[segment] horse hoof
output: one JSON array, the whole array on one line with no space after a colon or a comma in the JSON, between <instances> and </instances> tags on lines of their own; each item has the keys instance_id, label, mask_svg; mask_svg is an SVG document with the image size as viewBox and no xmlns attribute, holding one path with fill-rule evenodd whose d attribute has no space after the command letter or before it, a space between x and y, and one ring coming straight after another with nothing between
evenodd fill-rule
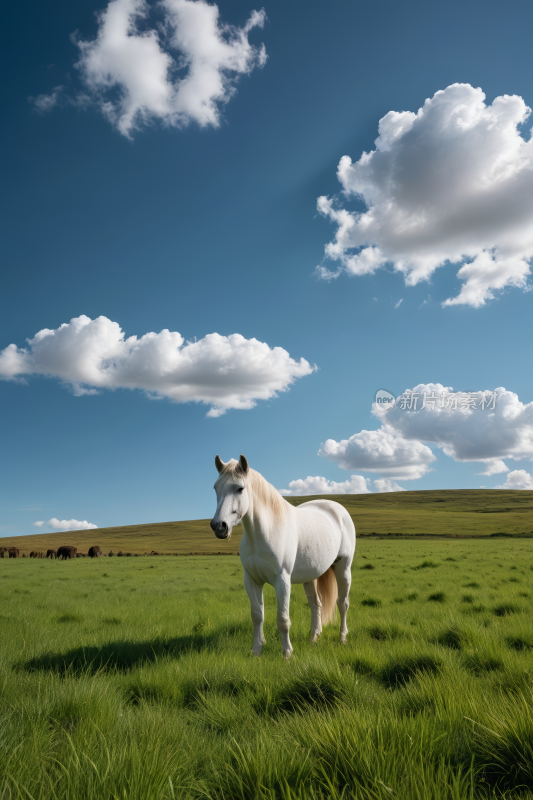
<instances>
[{"instance_id":1,"label":"horse hoof","mask_svg":"<svg viewBox=\"0 0 533 800\"><path fill-rule=\"evenodd\" d=\"M292 650L288 651L284 651L283 654L284 657L288 662L292 654Z\"/></svg>"}]
</instances>

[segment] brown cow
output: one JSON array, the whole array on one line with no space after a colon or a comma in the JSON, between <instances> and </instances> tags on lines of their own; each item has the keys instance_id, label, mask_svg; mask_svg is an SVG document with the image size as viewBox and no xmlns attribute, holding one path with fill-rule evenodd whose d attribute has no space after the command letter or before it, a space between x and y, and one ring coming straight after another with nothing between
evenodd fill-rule
<instances>
[{"instance_id":1,"label":"brown cow","mask_svg":"<svg viewBox=\"0 0 533 800\"><path fill-rule=\"evenodd\" d=\"M5 556L6 551L7 553L7 548L3 547L0 547L0 558L4 558Z\"/></svg>"},{"instance_id":2,"label":"brown cow","mask_svg":"<svg viewBox=\"0 0 533 800\"><path fill-rule=\"evenodd\" d=\"M46 554L46 558L55 559L57 555L57 551L54 549L48 549Z\"/></svg>"},{"instance_id":3,"label":"brown cow","mask_svg":"<svg viewBox=\"0 0 533 800\"><path fill-rule=\"evenodd\" d=\"M57 559L62 560L71 559L76 558L77 548L73 546L60 546L57 551Z\"/></svg>"},{"instance_id":4,"label":"brown cow","mask_svg":"<svg viewBox=\"0 0 533 800\"><path fill-rule=\"evenodd\" d=\"M10 547L8 551L9 555L9 558L16 558L20 557L20 553L18 549L14 547Z\"/></svg>"},{"instance_id":5,"label":"brown cow","mask_svg":"<svg viewBox=\"0 0 533 800\"><path fill-rule=\"evenodd\" d=\"M89 548L88 555L89 557L94 558L100 557L102 555L102 551L100 546L93 546Z\"/></svg>"}]
</instances>

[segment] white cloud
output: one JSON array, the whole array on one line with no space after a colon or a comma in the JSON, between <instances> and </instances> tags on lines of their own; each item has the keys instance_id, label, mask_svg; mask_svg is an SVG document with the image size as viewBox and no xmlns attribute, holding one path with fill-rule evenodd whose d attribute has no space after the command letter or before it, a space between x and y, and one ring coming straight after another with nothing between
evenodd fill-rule
<instances>
[{"instance_id":1,"label":"white cloud","mask_svg":"<svg viewBox=\"0 0 533 800\"><path fill-rule=\"evenodd\" d=\"M481 472L476 474L488 476L504 473L510 471L502 459L492 459L484 462L485 469Z\"/></svg>"},{"instance_id":2,"label":"white cloud","mask_svg":"<svg viewBox=\"0 0 533 800\"><path fill-rule=\"evenodd\" d=\"M236 334L224 337L214 332L195 342L186 342L181 334L167 330L126 338L119 325L103 316L93 320L85 316L80 316L54 330L44 329L28 340L28 348L19 348L13 343L0 352L0 379L17 380L30 375L41 375L60 379L70 386L75 395L94 394L100 389L141 389L154 398L167 398L175 402L201 402L211 406L208 416L219 416L229 409L251 409L257 401L274 397L297 380L315 370L305 359L295 360L281 347L271 348L265 343Z\"/></svg>"},{"instance_id":3,"label":"white cloud","mask_svg":"<svg viewBox=\"0 0 533 800\"><path fill-rule=\"evenodd\" d=\"M77 66L92 99L120 133L128 137L144 124L158 120L168 125L183 127L193 121L203 126L219 126L221 108L233 94L237 77L266 62L265 46L255 47L248 42L248 33L255 27L263 27L266 17L264 11L254 11L243 28L223 24L219 19L219 8L201 0L164 0L152 8L145 0L112 0L99 16L97 37L93 40L76 42L81 53ZM163 13L163 22L152 28L146 20L154 7Z\"/></svg>"},{"instance_id":4,"label":"white cloud","mask_svg":"<svg viewBox=\"0 0 533 800\"><path fill-rule=\"evenodd\" d=\"M533 459L533 403L523 404L516 394L501 387L493 391L470 393L454 393L450 387L432 383L419 385L408 391L416 402L416 407L402 409L400 399L391 407L373 406L373 412L383 424L405 439L426 442L437 445L447 455L460 462L483 462L485 467L484 475L493 475L509 470L502 459ZM461 399L465 397L476 398L477 408L467 407L461 408ZM438 400L423 408L425 393L427 397L438 396ZM481 408L483 395L488 402ZM446 392L448 397L443 404L442 397ZM493 400L494 392L497 399Z\"/></svg>"},{"instance_id":5,"label":"white cloud","mask_svg":"<svg viewBox=\"0 0 533 800\"><path fill-rule=\"evenodd\" d=\"M513 470L507 475L505 484L496 486L495 489L527 490L533 490L533 477L524 470Z\"/></svg>"},{"instance_id":6,"label":"white cloud","mask_svg":"<svg viewBox=\"0 0 533 800\"><path fill-rule=\"evenodd\" d=\"M377 492L382 493L386 492L390 492L407 491L402 487L395 482L389 479L384 478L374 480L374 486Z\"/></svg>"},{"instance_id":7,"label":"white cloud","mask_svg":"<svg viewBox=\"0 0 533 800\"><path fill-rule=\"evenodd\" d=\"M335 272L319 266L318 275L327 278L337 277L342 270L354 275L369 274L388 264L404 275L406 284L413 285L430 277L434 270L448 262L462 264L457 276L464 282L458 295L445 301L445 305L463 304L479 307L507 285L526 289L530 260L533 256L533 139L521 136L520 127L531 113L521 97L504 95L487 105L483 91L466 84L455 84L427 99L418 113L389 111L380 121L375 151L363 154L355 164L348 155L341 158L337 174L346 198L355 197L365 202L367 210L360 213L341 207L337 201L323 196L318 199L318 210L337 225L336 238L326 246L326 257L341 264Z\"/></svg>"},{"instance_id":8,"label":"white cloud","mask_svg":"<svg viewBox=\"0 0 533 800\"><path fill-rule=\"evenodd\" d=\"M289 483L289 489L280 490L281 495L290 496L321 495L332 494L362 494L371 493L370 480L358 475L352 475L348 481L337 482L318 476L309 476L305 479L297 479ZM405 489L390 479L376 479L373 483L376 492L380 493L387 492L405 491Z\"/></svg>"},{"instance_id":9,"label":"white cloud","mask_svg":"<svg viewBox=\"0 0 533 800\"><path fill-rule=\"evenodd\" d=\"M47 521L37 521L31 524L37 527L47 527L62 531L96 529L98 526L85 520L82 521L74 519L68 520L60 520L56 518L52 518Z\"/></svg>"},{"instance_id":10,"label":"white cloud","mask_svg":"<svg viewBox=\"0 0 533 800\"><path fill-rule=\"evenodd\" d=\"M36 109L42 113L48 112L58 104L63 88L62 86L56 86L53 90L51 94L42 94L35 98L27 98L35 104Z\"/></svg>"},{"instance_id":11,"label":"white cloud","mask_svg":"<svg viewBox=\"0 0 533 800\"><path fill-rule=\"evenodd\" d=\"M342 482L331 481L323 477L315 476L316 477L309 476L305 479L300 479L294 480L289 483L289 489L280 490L281 494L287 496L321 495L328 494L361 494L370 492L369 485L369 480L359 475L352 475L350 479Z\"/></svg>"},{"instance_id":12,"label":"white cloud","mask_svg":"<svg viewBox=\"0 0 533 800\"><path fill-rule=\"evenodd\" d=\"M383 426L379 431L362 431L345 440L337 441L329 439L321 446L319 453L342 468L348 470L359 470L379 473L388 478L410 480L421 478L430 469L429 465L434 461L435 457L430 448L418 441L404 438L389 426Z\"/></svg>"},{"instance_id":13,"label":"white cloud","mask_svg":"<svg viewBox=\"0 0 533 800\"><path fill-rule=\"evenodd\" d=\"M394 309L400 308L399 307L403 301L403 298L402 298L395 304Z\"/></svg>"}]
</instances>

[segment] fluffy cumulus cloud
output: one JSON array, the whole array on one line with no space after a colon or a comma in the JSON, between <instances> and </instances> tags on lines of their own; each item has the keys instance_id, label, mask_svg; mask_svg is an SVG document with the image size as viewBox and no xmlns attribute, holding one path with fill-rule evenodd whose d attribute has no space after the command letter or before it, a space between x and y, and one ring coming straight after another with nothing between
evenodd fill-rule
<instances>
[{"instance_id":1,"label":"fluffy cumulus cloud","mask_svg":"<svg viewBox=\"0 0 533 800\"><path fill-rule=\"evenodd\" d=\"M37 527L53 528L55 530L63 531L96 529L98 526L85 520L82 521L74 519L66 520L60 520L56 518L52 518L47 521L37 521L31 524Z\"/></svg>"},{"instance_id":2,"label":"fluffy cumulus cloud","mask_svg":"<svg viewBox=\"0 0 533 800\"><path fill-rule=\"evenodd\" d=\"M282 495L289 496L323 495L330 494L362 494L371 493L370 480L358 475L352 475L348 481L337 482L318 476L309 476L305 479L297 479L289 483L289 489L280 490ZM373 481L375 492L380 493L387 492L406 491L391 479L377 479Z\"/></svg>"},{"instance_id":3,"label":"fluffy cumulus cloud","mask_svg":"<svg viewBox=\"0 0 533 800\"><path fill-rule=\"evenodd\" d=\"M479 307L505 287L527 288L530 260L533 256L533 139L522 135L520 127L531 113L521 97L504 95L487 105L482 90L466 84L454 84L427 100L417 113L391 111L380 120L375 149L353 162L347 154L340 161L337 173L345 198L357 198L366 205L366 210L358 212L345 208L338 200L325 197L318 198L318 210L337 225L335 237L326 247L326 257L339 263L338 269L332 270L323 265L317 269L322 278L332 278L345 271L353 275L364 275L388 264L404 275L408 286L429 279L434 270L448 262L460 265L458 276L463 284L458 296L446 300L446 305L463 304Z\"/></svg>"},{"instance_id":4,"label":"fluffy cumulus cloud","mask_svg":"<svg viewBox=\"0 0 533 800\"><path fill-rule=\"evenodd\" d=\"M90 97L118 130L127 137L144 124L156 120L172 126L185 126L193 121L203 127L219 125L221 108L234 93L236 79L266 62L265 46L255 47L247 39L253 27L263 27L266 18L264 11L254 11L242 29L220 22L218 6L199 0L165 0L151 7L145 0L112 0L98 18L98 31L95 39L88 41L78 40L80 56L77 66ZM54 106L61 87L57 87L50 96L42 95L34 102L41 112ZM152 28L148 19L155 8L164 18Z\"/></svg>"},{"instance_id":5,"label":"fluffy cumulus cloud","mask_svg":"<svg viewBox=\"0 0 533 800\"><path fill-rule=\"evenodd\" d=\"M486 468L482 474L491 475L509 471L503 459L533 459L533 402L528 404L522 403L516 394L501 388L491 391L461 393L437 383L419 385L407 391L390 406L374 404L373 412L387 428L406 440L417 444L424 442L436 445L448 456L460 462L482 462Z\"/></svg>"},{"instance_id":6,"label":"fluffy cumulus cloud","mask_svg":"<svg viewBox=\"0 0 533 800\"><path fill-rule=\"evenodd\" d=\"M376 431L364 430L340 441L329 439L320 447L319 454L345 470L358 470L380 473L384 478L410 480L421 478L430 468L430 464L436 459L431 449L421 442L405 438L388 425Z\"/></svg>"},{"instance_id":7,"label":"fluffy cumulus cloud","mask_svg":"<svg viewBox=\"0 0 533 800\"><path fill-rule=\"evenodd\" d=\"M526 490L533 490L533 479L532 475L522 469L520 470L515 470L510 472L507 476L505 484L496 486L495 489Z\"/></svg>"},{"instance_id":8,"label":"fluffy cumulus cloud","mask_svg":"<svg viewBox=\"0 0 533 800\"><path fill-rule=\"evenodd\" d=\"M317 495L332 494L362 494L370 492L369 484L369 480L359 475L352 475L350 479L342 482L335 482L319 476L309 476L305 479L300 479L294 480L289 483L289 488L281 491L281 495L292 496Z\"/></svg>"},{"instance_id":9,"label":"fluffy cumulus cloud","mask_svg":"<svg viewBox=\"0 0 533 800\"><path fill-rule=\"evenodd\" d=\"M374 481L374 485L376 492L381 493L392 492L405 491L405 489L390 479L382 478Z\"/></svg>"},{"instance_id":10,"label":"fluffy cumulus cloud","mask_svg":"<svg viewBox=\"0 0 533 800\"><path fill-rule=\"evenodd\" d=\"M141 389L154 398L166 398L178 403L192 401L204 403L211 406L208 416L217 417L229 409L249 409L255 406L257 400L266 400L287 389L296 380L316 370L304 359L295 362L284 348L272 347L255 339L247 339L238 333L225 337L214 332L195 342L188 342L178 333L167 330L126 338L118 323L103 316L93 320L85 316L80 316L54 330L42 329L22 349L12 343L0 352L0 379L20 380L29 375L40 375L59 379L70 386L75 395L94 394L103 389Z\"/></svg>"}]
</instances>

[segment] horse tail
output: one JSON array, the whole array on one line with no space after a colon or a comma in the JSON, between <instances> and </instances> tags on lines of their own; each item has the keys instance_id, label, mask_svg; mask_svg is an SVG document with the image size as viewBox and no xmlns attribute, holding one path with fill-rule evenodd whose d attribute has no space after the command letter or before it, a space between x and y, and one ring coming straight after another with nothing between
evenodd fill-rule
<instances>
[{"instance_id":1,"label":"horse tail","mask_svg":"<svg viewBox=\"0 0 533 800\"><path fill-rule=\"evenodd\" d=\"M336 612L336 602L338 598L338 588L336 576L332 566L326 572L317 579L317 588L322 607L321 614L322 625L326 625L335 620Z\"/></svg>"}]
</instances>

